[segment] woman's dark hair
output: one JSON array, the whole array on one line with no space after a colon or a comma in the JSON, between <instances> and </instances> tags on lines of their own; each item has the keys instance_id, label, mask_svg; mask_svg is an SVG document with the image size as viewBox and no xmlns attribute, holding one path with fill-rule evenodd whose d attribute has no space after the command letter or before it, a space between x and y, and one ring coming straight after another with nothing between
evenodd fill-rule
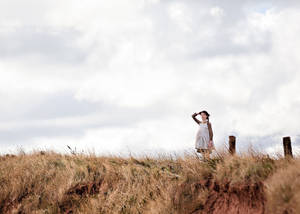
<instances>
[{"instance_id":1,"label":"woman's dark hair","mask_svg":"<svg viewBox=\"0 0 300 214\"><path fill-rule=\"evenodd\" d=\"M203 110L202 112L201 110L198 114L200 115L201 113L205 113L207 117L208 122L209 121L209 117L210 115L207 111Z\"/></svg>"}]
</instances>

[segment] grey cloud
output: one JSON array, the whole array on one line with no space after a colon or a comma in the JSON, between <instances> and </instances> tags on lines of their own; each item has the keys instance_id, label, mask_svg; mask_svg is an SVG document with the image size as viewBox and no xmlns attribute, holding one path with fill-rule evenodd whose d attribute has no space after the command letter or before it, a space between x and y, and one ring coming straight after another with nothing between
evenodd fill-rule
<instances>
[{"instance_id":1,"label":"grey cloud","mask_svg":"<svg viewBox=\"0 0 300 214\"><path fill-rule=\"evenodd\" d=\"M37 101L35 105L34 105L29 109L21 114L18 112L6 112L0 111L0 116L2 121L11 121L28 120L30 119L35 120L48 119L61 118L75 116L82 116L97 112L110 107L103 103L92 103L85 101L79 101L74 98L73 93L65 91L60 93L55 93L51 95L45 95L42 101Z\"/></svg>"},{"instance_id":2,"label":"grey cloud","mask_svg":"<svg viewBox=\"0 0 300 214\"><path fill-rule=\"evenodd\" d=\"M99 103L94 103L83 101L76 100L71 92L64 92L62 93L57 93L50 96L46 96L44 101L36 105L28 112L23 115L23 119L47 119L60 118L76 116L82 116L105 110L110 108L107 104L98 102Z\"/></svg>"},{"instance_id":3,"label":"grey cloud","mask_svg":"<svg viewBox=\"0 0 300 214\"><path fill-rule=\"evenodd\" d=\"M249 39L247 44L235 44L232 40L233 35L232 31L240 28L242 23L246 21L247 13L250 12L243 9L245 8L259 4L260 3L249 1L233 1L234 3L230 4L227 2L212 1L208 2L204 1L191 1L187 2L177 1L166 1L161 5L155 5L145 9L147 15L148 15L154 23L156 35L155 33L156 44L160 49L166 53L170 60L194 60L198 58L204 58L222 55L236 55L254 53L259 53L263 52L267 53L271 50L272 46L269 32L252 32L253 35ZM168 16L168 6L177 2L184 3L187 7L184 16L189 17L188 26L190 26L193 32L185 32L179 29L176 22ZM216 23L214 19L209 12L211 8L216 6L221 7L224 11L225 15L220 19L220 23ZM262 10L263 6L267 6L270 1L263 1L259 6L253 7L253 10ZM211 33L203 38L196 35L205 35L206 31ZM185 46L184 50L182 50L177 46ZM258 42L254 39L258 37L260 42Z\"/></svg>"},{"instance_id":4,"label":"grey cloud","mask_svg":"<svg viewBox=\"0 0 300 214\"><path fill-rule=\"evenodd\" d=\"M239 44L235 44L231 41L230 36L225 34L221 32L220 33L216 32L216 33L211 39L211 40L206 43L202 42L196 42L194 45L199 48L197 48L193 50L191 47L191 51L187 54L186 58L190 60L194 60L200 57L203 58L208 58L223 55L240 55L245 54L245 55L249 54L265 52L266 53L270 51L272 47L270 38L269 40L266 32L264 43L257 43L253 41L246 45Z\"/></svg>"},{"instance_id":5,"label":"grey cloud","mask_svg":"<svg viewBox=\"0 0 300 214\"><path fill-rule=\"evenodd\" d=\"M14 144L18 142L25 142L35 137L49 137L72 136L80 137L84 135L84 131L91 128L112 127L128 127L137 122L158 118L161 119L170 115L171 112L176 110L167 104L167 100L164 99L155 103L151 106L145 108L133 107L120 107L116 105L109 104L102 102L94 102L96 103L76 100L71 93L64 92L66 93L55 94L46 97L44 101L36 105L31 109L22 115L15 116L13 112L8 115L1 115L2 122L16 121L29 122L32 120L38 120L59 119L82 116L97 115L96 122L92 122L87 124L65 125L67 126L55 125L45 125L41 126L37 125L30 125L22 127L14 128L11 130L4 130L0 131L0 145L6 144L8 142Z\"/></svg>"},{"instance_id":6,"label":"grey cloud","mask_svg":"<svg viewBox=\"0 0 300 214\"><path fill-rule=\"evenodd\" d=\"M82 136L84 131L81 127L77 127L73 128L72 127L64 128L52 126L50 127L25 127L21 129L17 129L6 131L1 131L0 134L0 145L7 144L11 145L21 143L19 144L24 144L28 140L35 137L56 137L65 136L78 137Z\"/></svg>"},{"instance_id":7,"label":"grey cloud","mask_svg":"<svg viewBox=\"0 0 300 214\"><path fill-rule=\"evenodd\" d=\"M148 118L159 117L163 117L166 112L172 111L170 106L168 106L168 100L164 98L154 103L150 106L144 107L121 107L117 105L112 104L101 101L97 102L89 102L85 100L79 100L75 99L73 93L69 92L62 93L58 93L46 96L45 100L39 104L36 105L22 116L19 116L18 119L49 119L69 117L76 116L84 116L89 115L95 113L110 114L113 121L122 123L122 119L128 121L143 120ZM117 117L121 119L117 121Z\"/></svg>"},{"instance_id":8,"label":"grey cloud","mask_svg":"<svg viewBox=\"0 0 300 214\"><path fill-rule=\"evenodd\" d=\"M37 54L37 56L40 56L42 61L54 62L59 63L66 63L77 64L85 61L89 53L89 50L91 47L84 49L80 47L76 44L76 40L81 36L80 32L74 29L70 28L64 28L63 30L59 28L44 27L38 26L28 26L24 25L21 27L16 27L12 32L12 30L0 33L0 58L8 58L23 57L27 55L33 54Z\"/></svg>"}]
</instances>

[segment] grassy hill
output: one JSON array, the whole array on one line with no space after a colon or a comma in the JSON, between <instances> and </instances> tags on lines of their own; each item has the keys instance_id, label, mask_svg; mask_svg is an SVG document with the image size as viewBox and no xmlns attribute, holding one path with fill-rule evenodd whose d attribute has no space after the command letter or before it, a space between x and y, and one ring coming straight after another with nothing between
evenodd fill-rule
<instances>
[{"instance_id":1,"label":"grassy hill","mask_svg":"<svg viewBox=\"0 0 300 214\"><path fill-rule=\"evenodd\" d=\"M6 155L0 156L0 213L101 213L159 214L194 214L209 213L213 214L236 213L264 213L279 214L300 213L300 161L297 156L293 159L271 158L267 155L256 152L231 156L223 151L208 161L203 161L196 154L187 154L183 157L163 156L156 158L146 156L141 158L131 157L125 158L118 156L97 156L93 154L75 154L66 155L50 151L37 151L26 154Z\"/></svg>"}]
</instances>

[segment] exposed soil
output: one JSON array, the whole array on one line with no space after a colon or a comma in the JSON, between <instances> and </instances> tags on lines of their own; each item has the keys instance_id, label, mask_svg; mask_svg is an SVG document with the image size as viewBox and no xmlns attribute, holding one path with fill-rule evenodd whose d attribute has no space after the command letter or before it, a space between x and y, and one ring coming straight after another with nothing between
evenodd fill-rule
<instances>
[{"instance_id":1,"label":"exposed soil","mask_svg":"<svg viewBox=\"0 0 300 214\"><path fill-rule=\"evenodd\" d=\"M174 204L178 207L179 213L200 214L222 214L226 213L235 214L261 214L265 213L265 205L266 199L264 193L264 186L262 182L255 183L251 184L230 184L229 180L228 182L219 183L211 179L207 179L202 181L190 183L183 183L177 188L175 193L173 197Z\"/></svg>"}]
</instances>

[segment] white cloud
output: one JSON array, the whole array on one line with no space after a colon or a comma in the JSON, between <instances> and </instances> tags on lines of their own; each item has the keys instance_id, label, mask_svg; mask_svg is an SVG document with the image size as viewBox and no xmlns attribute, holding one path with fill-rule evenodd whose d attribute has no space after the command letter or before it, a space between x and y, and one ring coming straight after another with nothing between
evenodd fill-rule
<instances>
[{"instance_id":1,"label":"white cloud","mask_svg":"<svg viewBox=\"0 0 300 214\"><path fill-rule=\"evenodd\" d=\"M213 7L210 9L210 14L213 16L218 18L224 16L224 10L221 8L217 6Z\"/></svg>"},{"instance_id":2,"label":"white cloud","mask_svg":"<svg viewBox=\"0 0 300 214\"><path fill-rule=\"evenodd\" d=\"M138 151L145 149L174 149L193 148L197 125L192 121L191 114L204 109L211 113L216 145L220 146L230 133L235 133L241 139L253 138L256 145L267 136L277 136L266 138L275 143L280 135L298 135L298 118L300 101L297 94L300 88L299 62L299 5L290 0L284 5L267 1L261 3L250 1L231 1L214 5L209 1L172 2L162 1L71 1L44 1L40 3L31 0L21 7L15 7L20 1L0 2L0 81L1 115L0 129L4 132L0 137L7 147L9 145L9 135L29 133L24 144L27 148L50 144L60 148L63 142L81 147L95 147L115 151L128 148ZM69 107L63 107L55 97L62 97L66 93L70 94L67 102L61 102ZM61 111L69 108L71 113L64 115ZM271 145L265 145L268 151L273 151ZM53 132L59 128L61 129L56 137ZM52 109L43 109L48 104ZM81 134L74 137L71 132Z\"/></svg>"}]
</instances>

